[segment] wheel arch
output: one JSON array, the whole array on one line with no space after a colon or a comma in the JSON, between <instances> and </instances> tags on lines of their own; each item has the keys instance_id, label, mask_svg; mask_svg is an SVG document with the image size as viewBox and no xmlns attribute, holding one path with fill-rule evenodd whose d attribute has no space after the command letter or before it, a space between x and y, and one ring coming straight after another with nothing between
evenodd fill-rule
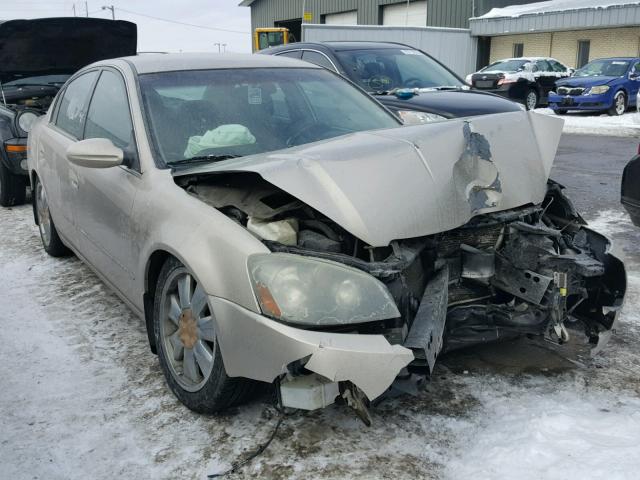
<instances>
[{"instance_id":1,"label":"wheel arch","mask_svg":"<svg viewBox=\"0 0 640 480\"><path fill-rule=\"evenodd\" d=\"M181 260L172 253L165 249L158 249L153 251L147 260L144 275L144 284L143 303L145 323L150 349L153 353L157 353L157 348L155 340L155 335L153 329L153 316L154 302L157 284L158 279L163 266L169 258L175 258Z\"/></svg>"},{"instance_id":2,"label":"wheel arch","mask_svg":"<svg viewBox=\"0 0 640 480\"><path fill-rule=\"evenodd\" d=\"M37 212L35 197L35 184L39 177L33 168L29 173L29 177L31 188L31 202L34 220L34 225L39 225L39 220Z\"/></svg>"}]
</instances>

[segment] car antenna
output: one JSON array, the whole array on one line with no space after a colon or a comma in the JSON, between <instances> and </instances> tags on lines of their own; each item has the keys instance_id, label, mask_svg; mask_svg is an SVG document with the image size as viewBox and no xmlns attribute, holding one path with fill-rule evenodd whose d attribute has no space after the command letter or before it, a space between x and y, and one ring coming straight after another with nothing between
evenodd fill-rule
<instances>
[{"instance_id":1,"label":"car antenna","mask_svg":"<svg viewBox=\"0 0 640 480\"><path fill-rule=\"evenodd\" d=\"M0 79L0 92L2 96L2 98L5 108L7 105L6 99L5 95L2 82Z\"/></svg>"}]
</instances>

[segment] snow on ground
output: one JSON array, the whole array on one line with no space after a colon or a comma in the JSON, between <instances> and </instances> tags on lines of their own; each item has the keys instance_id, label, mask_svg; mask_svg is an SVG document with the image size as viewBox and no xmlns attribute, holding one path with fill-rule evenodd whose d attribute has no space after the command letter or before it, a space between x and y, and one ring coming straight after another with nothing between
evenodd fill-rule
<instances>
[{"instance_id":1,"label":"snow on ground","mask_svg":"<svg viewBox=\"0 0 640 480\"><path fill-rule=\"evenodd\" d=\"M268 438L276 419L268 394L259 395L255 401L218 416L196 415L184 408L167 389L155 357L148 351L143 324L77 258L51 259L42 252L36 228L32 224L30 206L0 210L0 360L3 366L0 396L0 479L103 479L122 478L151 479L202 478L223 468ZM640 442L640 365L639 342L640 266L637 257L628 259L630 292L618 333L602 355L592 360L579 347L566 350L529 341L488 347L443 358L432 380L417 397L404 396L384 401L373 410L374 426L365 428L347 408L335 406L286 418L270 449L232 478L415 479L505 478L614 479L636 478L640 465L637 449ZM596 216L594 224L606 233L624 240L631 231L627 218L618 211L605 211Z\"/></svg>"},{"instance_id":2,"label":"snow on ground","mask_svg":"<svg viewBox=\"0 0 640 480\"><path fill-rule=\"evenodd\" d=\"M620 116L610 116L606 114L577 112L570 112L564 115L560 116L565 122L563 129L564 133L614 136L625 137L640 137L640 114L634 111L630 111ZM550 108L540 108L535 110L536 112L549 115L556 115Z\"/></svg>"}]
</instances>

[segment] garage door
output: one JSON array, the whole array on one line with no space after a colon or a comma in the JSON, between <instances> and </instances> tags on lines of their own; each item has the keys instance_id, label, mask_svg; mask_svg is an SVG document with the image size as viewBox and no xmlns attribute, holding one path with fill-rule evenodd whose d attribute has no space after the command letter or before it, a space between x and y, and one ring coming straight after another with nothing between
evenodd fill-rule
<instances>
[{"instance_id":1,"label":"garage door","mask_svg":"<svg viewBox=\"0 0 640 480\"><path fill-rule=\"evenodd\" d=\"M357 25L357 10L352 10L354 11L349 11L331 14L326 14L324 18L325 24L338 25Z\"/></svg>"},{"instance_id":2,"label":"garage door","mask_svg":"<svg viewBox=\"0 0 640 480\"><path fill-rule=\"evenodd\" d=\"M426 26L427 20L427 1L411 1L407 6L407 2L389 5L383 7L383 25L408 26Z\"/></svg>"}]
</instances>

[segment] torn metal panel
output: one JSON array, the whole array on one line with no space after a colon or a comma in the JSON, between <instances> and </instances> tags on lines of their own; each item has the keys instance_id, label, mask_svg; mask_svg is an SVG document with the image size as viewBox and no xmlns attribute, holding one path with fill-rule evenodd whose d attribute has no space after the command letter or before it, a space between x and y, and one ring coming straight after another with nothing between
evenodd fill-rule
<instances>
[{"instance_id":1,"label":"torn metal panel","mask_svg":"<svg viewBox=\"0 0 640 480\"><path fill-rule=\"evenodd\" d=\"M442 348L444 328L447 314L449 270L447 266L438 271L427 285L419 307L408 335L403 345L416 351L416 358L426 360L430 370L433 371L436 359Z\"/></svg>"},{"instance_id":2,"label":"torn metal panel","mask_svg":"<svg viewBox=\"0 0 640 480\"><path fill-rule=\"evenodd\" d=\"M385 246L395 239L418 237L451 230L465 224L475 215L541 203L547 191L546 182L561 133L557 119L545 115L523 112L511 112L461 120L455 120L388 130L361 132L275 152L233 159L180 171L175 175L192 175L196 173L255 172L269 182L325 215L359 239L374 247Z\"/></svg>"},{"instance_id":3,"label":"torn metal panel","mask_svg":"<svg viewBox=\"0 0 640 480\"><path fill-rule=\"evenodd\" d=\"M399 372L415 358L412 351L399 345L392 345L381 335L338 334L305 330L291 327L254 313L226 300L216 297L209 297L212 310L216 315L218 341L228 376L239 376L272 383L280 374L287 373L287 365L311 355L304 367L308 370L317 373L332 382L350 381L359 388L372 400L384 392L392 383Z\"/></svg>"}]
</instances>

